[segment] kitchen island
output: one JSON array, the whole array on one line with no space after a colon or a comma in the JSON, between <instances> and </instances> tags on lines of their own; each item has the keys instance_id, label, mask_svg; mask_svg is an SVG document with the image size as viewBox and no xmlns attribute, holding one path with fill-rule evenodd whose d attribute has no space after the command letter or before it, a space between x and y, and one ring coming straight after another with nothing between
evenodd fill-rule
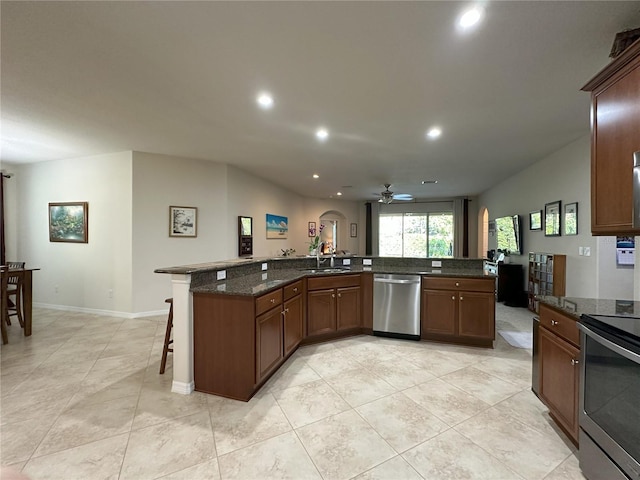
<instances>
[{"instance_id":1,"label":"kitchen island","mask_svg":"<svg viewBox=\"0 0 640 480\"><path fill-rule=\"evenodd\" d=\"M185 394L198 390L247 401L300 344L318 342L351 335L372 332L373 303L372 298L373 274L378 273L407 273L420 275L423 279L422 324L425 339L476 344L491 347L495 334L495 275L485 272L483 259L414 259L348 256L335 258L331 267L328 257L319 269L316 258L243 259L157 269L157 273L172 274L174 310L174 346L172 391ZM478 305L485 309L482 328L476 328ZM429 332L428 316L438 312L439 323ZM423 280L435 277L435 289L427 286ZM426 304L436 306L436 310L426 311ZM442 302L445 297L451 299L445 307ZM437 295L432 301L428 296Z\"/></svg>"}]
</instances>

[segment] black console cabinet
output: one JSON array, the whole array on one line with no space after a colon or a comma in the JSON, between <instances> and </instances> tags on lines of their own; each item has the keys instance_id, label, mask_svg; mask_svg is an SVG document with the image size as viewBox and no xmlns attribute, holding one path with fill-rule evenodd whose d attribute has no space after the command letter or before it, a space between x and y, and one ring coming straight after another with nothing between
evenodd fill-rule
<instances>
[{"instance_id":1,"label":"black console cabinet","mask_svg":"<svg viewBox=\"0 0 640 480\"><path fill-rule=\"evenodd\" d=\"M504 305L516 307L526 306L526 300L523 306L524 278L524 270L522 265L518 264L510 264L498 263L498 282L497 301L506 303Z\"/></svg>"}]
</instances>

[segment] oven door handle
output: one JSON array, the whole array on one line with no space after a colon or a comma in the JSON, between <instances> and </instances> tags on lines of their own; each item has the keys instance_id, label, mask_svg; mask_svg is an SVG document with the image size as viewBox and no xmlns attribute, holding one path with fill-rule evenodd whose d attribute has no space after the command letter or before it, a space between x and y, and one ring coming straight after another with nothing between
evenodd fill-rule
<instances>
[{"instance_id":1,"label":"oven door handle","mask_svg":"<svg viewBox=\"0 0 640 480\"><path fill-rule=\"evenodd\" d=\"M630 360L636 363L640 363L640 355L622 347L607 339L603 337L586 326L584 324L578 323L578 327L582 332L590 337L594 340L613 351Z\"/></svg>"}]
</instances>

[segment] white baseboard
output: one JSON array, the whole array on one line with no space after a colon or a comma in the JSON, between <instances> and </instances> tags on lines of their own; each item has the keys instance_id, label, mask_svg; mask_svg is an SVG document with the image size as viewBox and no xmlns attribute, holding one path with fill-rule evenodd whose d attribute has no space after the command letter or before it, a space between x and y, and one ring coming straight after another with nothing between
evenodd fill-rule
<instances>
[{"instance_id":1,"label":"white baseboard","mask_svg":"<svg viewBox=\"0 0 640 480\"><path fill-rule=\"evenodd\" d=\"M168 315L168 309L152 311L132 313L108 310L96 309L72 306L52 304L39 303L33 302L34 307L42 308L65 311L77 312L98 315L114 317L131 319L162 315Z\"/></svg>"},{"instance_id":2,"label":"white baseboard","mask_svg":"<svg viewBox=\"0 0 640 480\"><path fill-rule=\"evenodd\" d=\"M194 390L195 386L193 381L188 383L180 382L173 380L171 392L187 395L191 394Z\"/></svg>"}]
</instances>

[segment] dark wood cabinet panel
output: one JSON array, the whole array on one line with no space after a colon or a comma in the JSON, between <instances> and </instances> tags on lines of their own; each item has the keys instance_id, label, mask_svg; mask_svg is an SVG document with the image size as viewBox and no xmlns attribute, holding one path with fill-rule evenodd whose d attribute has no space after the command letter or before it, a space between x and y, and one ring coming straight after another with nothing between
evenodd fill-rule
<instances>
[{"instance_id":1,"label":"dark wood cabinet panel","mask_svg":"<svg viewBox=\"0 0 640 480\"><path fill-rule=\"evenodd\" d=\"M552 333L542 326L539 331L540 365L540 397L549 408L551 414L557 422L576 444L578 440L578 415L579 371L578 367L579 349L575 347L565 340Z\"/></svg>"},{"instance_id":2,"label":"dark wood cabinet panel","mask_svg":"<svg viewBox=\"0 0 640 480\"><path fill-rule=\"evenodd\" d=\"M458 305L459 309L458 320L458 334L465 337L494 338L495 330L495 295L479 292L459 292L459 300Z\"/></svg>"},{"instance_id":3,"label":"dark wood cabinet panel","mask_svg":"<svg viewBox=\"0 0 640 480\"><path fill-rule=\"evenodd\" d=\"M298 295L284 302L283 316L284 320L284 356L287 357L300 343L303 337L304 310L303 305L303 299L302 295Z\"/></svg>"},{"instance_id":4,"label":"dark wood cabinet panel","mask_svg":"<svg viewBox=\"0 0 640 480\"><path fill-rule=\"evenodd\" d=\"M256 318L256 384L261 382L269 373L278 366L283 357L283 339L282 312L280 308L275 308Z\"/></svg>"},{"instance_id":5,"label":"dark wood cabinet panel","mask_svg":"<svg viewBox=\"0 0 640 480\"><path fill-rule=\"evenodd\" d=\"M434 278L424 277L421 301L421 338L427 339L486 346L492 346L495 338L495 279L490 277L484 278Z\"/></svg>"},{"instance_id":6,"label":"dark wood cabinet panel","mask_svg":"<svg viewBox=\"0 0 640 480\"><path fill-rule=\"evenodd\" d=\"M344 288L338 288L336 292L337 296L336 309L336 330L342 330L361 327L361 310L360 287L346 287Z\"/></svg>"},{"instance_id":7,"label":"dark wood cabinet panel","mask_svg":"<svg viewBox=\"0 0 640 480\"><path fill-rule=\"evenodd\" d=\"M591 168L591 193L592 235L619 235L623 234L640 235L640 230L632 227L633 219L632 178L633 152L640 151L640 75L640 40L636 42L594 77L582 90L591 92L592 107L591 118L592 123Z\"/></svg>"},{"instance_id":8,"label":"dark wood cabinet panel","mask_svg":"<svg viewBox=\"0 0 640 480\"><path fill-rule=\"evenodd\" d=\"M324 290L314 290L308 292L307 301L307 335L312 336L336 331L336 326L335 307L336 297L334 289L326 289Z\"/></svg>"},{"instance_id":9,"label":"dark wood cabinet panel","mask_svg":"<svg viewBox=\"0 0 640 480\"><path fill-rule=\"evenodd\" d=\"M421 323L422 333L429 333L445 335L456 335L456 295L454 291L442 290L423 290L421 302L423 314Z\"/></svg>"}]
</instances>

